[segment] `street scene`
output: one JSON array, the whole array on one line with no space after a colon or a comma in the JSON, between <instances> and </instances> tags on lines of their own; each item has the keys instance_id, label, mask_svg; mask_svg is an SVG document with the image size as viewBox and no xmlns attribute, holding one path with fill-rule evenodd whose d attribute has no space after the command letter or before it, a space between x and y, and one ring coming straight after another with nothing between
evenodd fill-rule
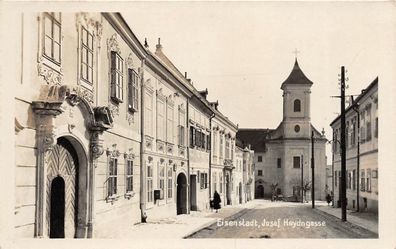
<instances>
[{"instance_id":1,"label":"street scene","mask_svg":"<svg viewBox=\"0 0 396 249\"><path fill-rule=\"evenodd\" d=\"M335 3L320 4L300 3L286 8L282 3L213 3L195 2L137 3L126 6L126 11L113 11L10 12L10 22L15 24L10 50L17 55L11 65L16 71L8 76L15 82L13 123L12 164L11 174L13 191L12 232L17 239L179 239L185 241L208 239L379 239L380 191L382 172L379 157L379 122L379 84L390 84L380 56L385 52L388 23L383 23L374 8L362 4L359 11L354 12L354 6L345 3L345 11ZM345 40L331 37L346 36Z\"/></svg>"}]
</instances>

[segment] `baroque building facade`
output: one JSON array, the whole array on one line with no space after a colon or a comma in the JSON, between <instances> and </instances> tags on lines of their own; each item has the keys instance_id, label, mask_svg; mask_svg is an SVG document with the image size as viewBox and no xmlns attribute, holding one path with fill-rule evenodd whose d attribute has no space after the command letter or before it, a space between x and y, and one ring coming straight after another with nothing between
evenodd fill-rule
<instances>
[{"instance_id":1,"label":"baroque building facade","mask_svg":"<svg viewBox=\"0 0 396 249\"><path fill-rule=\"evenodd\" d=\"M378 76L361 93L356 99L352 98L350 104L346 109L346 129L345 133L346 143L346 178L347 208L356 211L366 211L378 213L378 173L379 169L378 160ZM334 206L340 207L341 158L341 148L340 144L341 136L341 121L339 115L330 125L333 130L332 150L333 152L332 187L334 195Z\"/></svg>"},{"instance_id":2,"label":"baroque building facade","mask_svg":"<svg viewBox=\"0 0 396 249\"><path fill-rule=\"evenodd\" d=\"M240 170L235 174L235 136L237 127L206 99L207 91L197 91L186 75L182 75L162 51L162 46L158 41L155 52L151 52L147 44L142 45L119 13L46 13L24 13L20 21L21 45L17 53L21 55L20 80L16 85L15 102L15 155L15 205L15 230L18 237L61 238L75 238L112 237L111 232L121 229L127 229L133 224L162 217L188 213L192 210L206 210L212 195L210 188L219 189L225 204L238 203L239 190L232 180L236 178L240 181ZM243 165L243 177L252 178L246 174Z\"/></svg>"},{"instance_id":3,"label":"baroque building facade","mask_svg":"<svg viewBox=\"0 0 396 249\"><path fill-rule=\"evenodd\" d=\"M311 135L314 135L315 181L315 198L324 200L326 195L326 160L325 149L326 139L323 133L318 132L311 123L310 110L310 98L312 82L306 77L300 68L296 59L293 69L287 79L282 83L281 88L283 91L283 119L279 126L275 129L239 129L237 135L243 144L251 144L254 154L254 161L256 173L255 184L255 198L269 198L275 193L279 196L293 200L301 198L302 191L310 186L312 182L311 171ZM304 191L309 194L310 191Z\"/></svg>"}]
</instances>

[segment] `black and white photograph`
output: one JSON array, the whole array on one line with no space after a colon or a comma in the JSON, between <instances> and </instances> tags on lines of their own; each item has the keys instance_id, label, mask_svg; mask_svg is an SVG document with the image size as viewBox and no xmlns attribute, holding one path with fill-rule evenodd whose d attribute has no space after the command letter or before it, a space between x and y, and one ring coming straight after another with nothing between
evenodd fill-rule
<instances>
[{"instance_id":1,"label":"black and white photograph","mask_svg":"<svg viewBox=\"0 0 396 249\"><path fill-rule=\"evenodd\" d=\"M280 2L165 1L135 2L9 2L2 3L2 61L0 98L2 102L0 112L3 138L0 145L5 171L3 177L1 248L52 248L59 243L66 248L258 248L262 247L295 248L395 248L396 214L395 122L396 62L396 7L394 2L314 2L310 1Z\"/></svg>"}]
</instances>

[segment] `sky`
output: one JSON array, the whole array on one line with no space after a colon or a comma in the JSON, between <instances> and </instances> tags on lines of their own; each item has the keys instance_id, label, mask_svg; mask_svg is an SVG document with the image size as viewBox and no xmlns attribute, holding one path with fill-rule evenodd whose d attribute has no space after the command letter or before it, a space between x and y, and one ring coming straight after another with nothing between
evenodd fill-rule
<instances>
[{"instance_id":1,"label":"sky","mask_svg":"<svg viewBox=\"0 0 396 249\"><path fill-rule=\"evenodd\" d=\"M349 87L346 94L358 94L378 76L380 86L394 87L392 83L394 67L395 25L394 4L390 3L368 2L364 3L340 2L211 2L136 2L121 12L134 33L142 43L146 37L150 48L153 52L159 36L165 54L172 60L182 73L187 72L198 90L208 88L210 101L219 101L219 110L242 128L276 128L282 119L282 91L280 87L292 70L295 58L295 48L299 51L297 56L300 67L308 78L314 83L311 89L311 122L319 130L325 129L327 138L331 139L331 129L329 125L340 112L340 100L330 96L339 95L338 77L341 65L346 67ZM326 155L331 158L331 151Z\"/></svg>"}]
</instances>

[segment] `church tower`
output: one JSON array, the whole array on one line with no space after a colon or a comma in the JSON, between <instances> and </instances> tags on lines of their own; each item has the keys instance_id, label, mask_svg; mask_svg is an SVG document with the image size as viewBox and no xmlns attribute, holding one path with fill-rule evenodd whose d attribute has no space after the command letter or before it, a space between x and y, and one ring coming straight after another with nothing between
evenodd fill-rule
<instances>
[{"instance_id":1,"label":"church tower","mask_svg":"<svg viewBox=\"0 0 396 249\"><path fill-rule=\"evenodd\" d=\"M305 138L310 137L311 128L310 123L310 89L313 83L306 77L300 68L296 58L292 71L286 80L282 83L281 88L283 91L283 138Z\"/></svg>"}]
</instances>

